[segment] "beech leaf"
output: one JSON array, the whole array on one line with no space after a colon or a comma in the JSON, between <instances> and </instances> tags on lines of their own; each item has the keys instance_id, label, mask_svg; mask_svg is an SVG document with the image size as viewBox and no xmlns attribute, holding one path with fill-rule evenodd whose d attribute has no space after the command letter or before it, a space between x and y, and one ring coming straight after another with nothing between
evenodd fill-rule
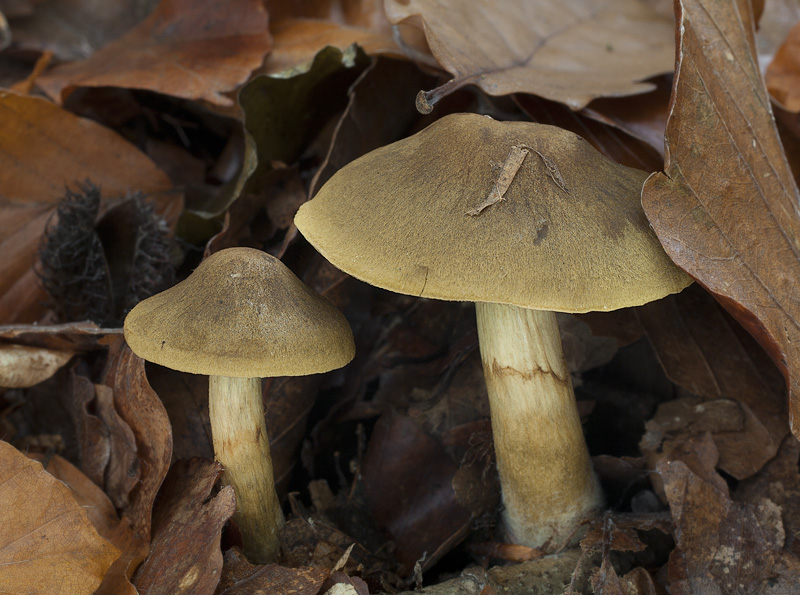
<instances>
[{"instance_id":1,"label":"beech leaf","mask_svg":"<svg viewBox=\"0 0 800 595\"><path fill-rule=\"evenodd\" d=\"M222 94L233 90L247 79L252 70L260 66L272 43L268 28L268 18L261 2L257 0L228 0L224 2L213 0L162 0L150 16L127 34L104 47L87 60L60 66L38 80L38 84L54 99L63 99L74 87L114 87L144 89L178 97L203 100L222 106L234 106L233 100Z\"/></svg>"},{"instance_id":2,"label":"beech leaf","mask_svg":"<svg viewBox=\"0 0 800 595\"><path fill-rule=\"evenodd\" d=\"M73 353L19 345L0 345L0 387L11 388L30 387L49 378L72 358Z\"/></svg>"},{"instance_id":3,"label":"beech leaf","mask_svg":"<svg viewBox=\"0 0 800 595\"><path fill-rule=\"evenodd\" d=\"M796 112L800 111L800 23L792 28L785 42L780 47L766 70L765 77L768 88L773 97L791 111Z\"/></svg>"},{"instance_id":4,"label":"beech leaf","mask_svg":"<svg viewBox=\"0 0 800 595\"><path fill-rule=\"evenodd\" d=\"M443 86L418 96L418 108L426 114L440 98L466 84L476 84L488 94L532 93L580 109L596 97L628 95L646 92L654 88L653 84L636 82L672 70L674 59L672 23L638 0L545 2L527 0L475 1L467 8L458 0L386 0L387 17L394 24L405 22L423 27L434 58L455 77Z\"/></svg>"},{"instance_id":5,"label":"beech leaf","mask_svg":"<svg viewBox=\"0 0 800 595\"><path fill-rule=\"evenodd\" d=\"M40 463L30 460L6 442L0 442L0 509L14 513L5 515L0 526L0 593L52 593L89 594L95 591L109 567L120 556L120 551L97 533L81 506L77 503L68 487L45 471Z\"/></svg>"},{"instance_id":6,"label":"beech leaf","mask_svg":"<svg viewBox=\"0 0 800 595\"><path fill-rule=\"evenodd\" d=\"M790 418L793 433L800 437L800 306L795 295L800 278L800 196L776 131L768 95L760 76L754 50L753 18L748 4L740 2L739 11L731 0L683 0L679 13L680 49L673 93L673 104L667 127L665 174L655 174L646 181L642 196L643 206L653 227L671 258L704 286L753 334L783 369L790 386Z\"/></svg>"}]
</instances>

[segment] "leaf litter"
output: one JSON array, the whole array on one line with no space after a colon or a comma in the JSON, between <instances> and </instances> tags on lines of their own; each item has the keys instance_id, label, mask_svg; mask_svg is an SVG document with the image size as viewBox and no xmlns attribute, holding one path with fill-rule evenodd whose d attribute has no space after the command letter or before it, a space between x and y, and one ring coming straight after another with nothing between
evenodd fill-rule
<instances>
[{"instance_id":1,"label":"leaf litter","mask_svg":"<svg viewBox=\"0 0 800 595\"><path fill-rule=\"evenodd\" d=\"M657 172L670 92L666 77L643 79L671 68L673 53L669 11L625 4L613 25L601 9L580 28L542 0L537 26L516 2L494 3L479 28L460 7L429 1L361 3L321 1L300 6L265 2L269 25L253 16L253 37L239 56L228 55L236 36L213 44L178 41L163 54L181 60L208 54L204 80L177 90L183 78L137 77L135 54L152 50L150 21L120 9L115 25L89 35L96 56L128 56L123 62L58 64L48 55L20 57L44 49L41 24L51 18L47 3L26 6L42 19L26 32L18 14L9 20L13 44L0 55L0 74L19 90L0 97L12 129L0 140L3 188L0 193L8 257L0 269L0 324L0 353L25 353L30 364L9 366L22 380L0 392L0 436L44 465L24 490L59 477L71 490L56 488L65 505L89 511L77 525L103 545L64 569L22 574L22 588L75 577L70 592L130 594L137 592L322 593L527 593L790 592L798 581L797 440L788 433L785 389L770 356L790 372L796 366L791 327L782 335L780 321L793 310L781 284L792 274L791 250L774 248L772 228L791 234L792 176L784 162L798 163L797 125L789 111L779 111L783 148L769 125L768 97L753 76L753 37L744 3L685 0L678 13L684 25L667 135L667 174L675 182L677 167L699 197L720 196L722 206L690 204L661 178L652 178L643 196L652 223L675 258L718 296L731 313L723 312L700 286L646 308L581 316L598 336L590 338L565 317L562 330L595 465L608 495L609 511L587 524L581 545L544 558L538 550L498 541L499 496L486 398L470 305L409 299L367 286L328 265L292 228L293 213L333 175L364 154L410 135L451 112L476 112L501 120L534 120L573 131L617 163ZM89 322L54 325L59 310L45 300L32 259L63 189L88 178L102 187L99 211L85 227L103 239L109 271L126 270L133 218L124 197L140 191L148 193L173 242L167 251L180 279L207 254L228 246L247 245L274 252L347 314L358 342L358 358L344 370L319 377L264 381L263 392L276 461L276 477L289 514L278 564L254 567L235 549L242 541L229 517L234 503L230 490L216 488L203 380L142 364L92 309ZM477 215L511 197L530 168L539 174L536 191L566 194L573 169L560 159L512 141L491 157L502 161L492 183L471 198ZM743 15L724 45L697 9ZM509 63L496 40L503 39L511 53L541 33L549 38L528 64ZM420 87L445 96L428 117L415 112L414 99ZM750 287L750 271L760 273L783 312ZM52 38L61 59L76 60L75 46L61 31ZM65 108L23 94L42 84ZM731 260L719 247L719 229L739 242ZM768 226L751 190L755 185L779 228ZM734 148L719 137L726 124L734 135L753 133ZM214 7L205 7L186 22L220 21ZM766 28L784 8L766 5L763 20ZM627 51L635 55L645 71L623 65ZM549 77L525 78L548 63L553 69ZM241 105L230 106L236 86L245 85ZM60 356L48 366L35 363L51 352ZM116 272L110 285L117 289L128 274ZM174 18L191 14L172 1ZM182 190L191 198L191 213L182 205ZM725 105L742 106L743 121ZM32 511L19 522L39 522ZM761 338L767 353L744 330Z\"/></svg>"}]
</instances>

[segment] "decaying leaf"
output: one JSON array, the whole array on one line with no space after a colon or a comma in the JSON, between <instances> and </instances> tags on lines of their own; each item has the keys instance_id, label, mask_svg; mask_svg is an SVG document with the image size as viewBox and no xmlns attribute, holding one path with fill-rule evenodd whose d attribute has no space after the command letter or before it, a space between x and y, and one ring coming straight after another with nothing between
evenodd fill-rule
<instances>
[{"instance_id":1,"label":"decaying leaf","mask_svg":"<svg viewBox=\"0 0 800 595\"><path fill-rule=\"evenodd\" d=\"M94 592L111 565L120 555L120 551L97 533L84 512L66 486L44 471L40 463L28 459L6 442L0 442L0 509L14 513L4 515L0 528L0 593L60 593L89 594Z\"/></svg>"},{"instance_id":2,"label":"decaying leaf","mask_svg":"<svg viewBox=\"0 0 800 595\"><path fill-rule=\"evenodd\" d=\"M439 557L465 537L469 528L470 512L458 501L452 482L458 468L438 442L424 432L414 420L407 416L396 414L387 414L377 423L365 457L363 475L367 502L378 524L384 527L396 545L394 553L403 566L404 572L410 573L415 562L425 557L424 567L429 567Z\"/></svg>"},{"instance_id":3,"label":"decaying leaf","mask_svg":"<svg viewBox=\"0 0 800 595\"><path fill-rule=\"evenodd\" d=\"M288 568L274 564L259 566L252 565L235 550L228 550L224 557L224 567L219 586L217 591L218 595L247 595L253 593L292 593L298 595L318 595L330 572L328 569L307 567L297 568Z\"/></svg>"},{"instance_id":4,"label":"decaying leaf","mask_svg":"<svg viewBox=\"0 0 800 595\"><path fill-rule=\"evenodd\" d=\"M535 2L524 0L482 1L473 3L467 11L460 2L452 0L390 0L386 2L387 15L392 23L408 22L424 29L431 51L438 61L454 78L439 88L419 95L417 106L426 114L441 97L467 84L475 84L491 95L530 93L567 104L578 110L595 97L637 94L653 89L652 85L637 81L673 70L673 23L654 12L645 2L637 0L582 2Z\"/></svg>"},{"instance_id":5,"label":"decaying leaf","mask_svg":"<svg viewBox=\"0 0 800 595\"><path fill-rule=\"evenodd\" d=\"M120 336L111 336L105 341L109 346L109 356L100 382L113 390L115 410L132 431L136 444L138 482L129 495L129 503L122 511L123 518L127 518L133 531L131 539L117 563L122 566L122 572L114 577L114 582L104 583L100 593L104 595L113 595L131 587L127 579L149 552L151 533L151 522L153 506L158 490L168 470L171 457L172 439L168 418L164 407L148 383L145 375L144 361L133 354Z\"/></svg>"},{"instance_id":6,"label":"decaying leaf","mask_svg":"<svg viewBox=\"0 0 800 595\"><path fill-rule=\"evenodd\" d=\"M310 61L321 48L329 46L344 50L353 44L357 44L369 55L385 55L402 56L402 52L393 39L390 32L314 19L290 18L280 21L271 27L274 37L274 47L267 59L264 66L259 72L265 74L276 74Z\"/></svg>"},{"instance_id":7,"label":"decaying leaf","mask_svg":"<svg viewBox=\"0 0 800 595\"><path fill-rule=\"evenodd\" d=\"M676 594L745 592L756 593L781 580L789 584L797 579L796 570L786 569L782 561L782 549L785 535L779 508L772 500L765 499L753 504L740 504L731 499L725 482L714 470L718 453L707 434L687 442L682 452L660 462L657 468L664 482L672 513L676 548L669 557L669 591Z\"/></svg>"},{"instance_id":8,"label":"decaying leaf","mask_svg":"<svg viewBox=\"0 0 800 595\"><path fill-rule=\"evenodd\" d=\"M213 593L220 579L223 559L220 547L220 535L222 527L235 511L235 495L231 486L225 486L218 494L211 496L211 491L222 470L222 465L205 459L192 459L175 462L160 491L160 504L156 506L153 519L153 538L150 555L137 572L135 583L140 592L156 595L161 594L188 593L200 595Z\"/></svg>"},{"instance_id":9,"label":"decaying leaf","mask_svg":"<svg viewBox=\"0 0 800 595\"><path fill-rule=\"evenodd\" d=\"M17 388L32 386L49 378L73 357L74 353L48 349L9 344L1 344L0 349L0 387Z\"/></svg>"},{"instance_id":10,"label":"decaying leaf","mask_svg":"<svg viewBox=\"0 0 800 595\"><path fill-rule=\"evenodd\" d=\"M644 208L658 237L674 261L707 288L739 322L756 337L785 372L790 388L790 419L794 435L800 436L800 307L795 293L800 279L800 196L774 126L768 97L755 60L752 16L748 3L725 0L683 0L679 14L680 48L672 109L667 129L666 173L649 177L642 194Z\"/></svg>"},{"instance_id":11,"label":"decaying leaf","mask_svg":"<svg viewBox=\"0 0 800 595\"><path fill-rule=\"evenodd\" d=\"M786 550L800 556L800 473L798 473L798 464L800 457L800 443L790 435L784 441L777 456L765 466L761 473L741 483L737 488L735 494L737 499L755 505L767 498L780 507L786 538Z\"/></svg>"},{"instance_id":12,"label":"decaying leaf","mask_svg":"<svg viewBox=\"0 0 800 595\"><path fill-rule=\"evenodd\" d=\"M49 474L67 485L78 503L85 511L89 519L99 534L107 539L117 547L122 547L130 530L126 522L121 521L113 504L104 491L79 469L61 456L54 454L28 453L28 457L41 463Z\"/></svg>"},{"instance_id":13,"label":"decaying leaf","mask_svg":"<svg viewBox=\"0 0 800 595\"><path fill-rule=\"evenodd\" d=\"M765 76L767 87L772 96L787 109L794 112L800 111L800 25L795 25L791 30L787 38L778 50L766 71Z\"/></svg>"},{"instance_id":14,"label":"decaying leaf","mask_svg":"<svg viewBox=\"0 0 800 595\"><path fill-rule=\"evenodd\" d=\"M687 397L664 403L660 407L654 419L647 423L648 434L642 439L642 450L653 461L654 450L665 437L669 437L662 447L667 450L692 433L712 432L720 457L720 468L740 480L753 475L774 457L783 438L788 432L786 421L785 388L779 372L755 342L721 308L701 287L693 286L680 294L644 306L637 311L637 317L644 328L660 362L669 378L698 397Z\"/></svg>"},{"instance_id":15,"label":"decaying leaf","mask_svg":"<svg viewBox=\"0 0 800 595\"><path fill-rule=\"evenodd\" d=\"M162 0L158 7L140 24L121 38L107 45L87 60L64 65L39 78L38 83L54 100L61 100L77 87L115 87L144 89L183 98L201 100L224 106L233 106L233 99L224 95L246 80L252 70L258 67L271 46L264 6L257 0L229 0L223 3L212 0Z\"/></svg>"}]
</instances>

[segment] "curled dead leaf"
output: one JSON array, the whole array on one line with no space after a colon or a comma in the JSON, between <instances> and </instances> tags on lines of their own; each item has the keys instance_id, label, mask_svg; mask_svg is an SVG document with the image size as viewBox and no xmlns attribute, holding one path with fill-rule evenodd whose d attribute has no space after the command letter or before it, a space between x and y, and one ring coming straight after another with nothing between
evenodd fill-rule
<instances>
[{"instance_id":1,"label":"curled dead leaf","mask_svg":"<svg viewBox=\"0 0 800 595\"><path fill-rule=\"evenodd\" d=\"M481 1L471 3L468 9L458 0L388 0L385 5L390 22L412 24L424 30L433 55L454 78L435 90L419 94L417 104L422 113L428 113L440 98L467 84L475 84L491 95L530 93L567 104L574 109L580 109L595 97L637 94L653 89L652 84L637 82L646 78L673 70L673 24L639 0L617 0L613 2L550 2L525 0Z\"/></svg>"},{"instance_id":2,"label":"curled dead leaf","mask_svg":"<svg viewBox=\"0 0 800 595\"><path fill-rule=\"evenodd\" d=\"M54 100L62 100L77 87L115 87L143 89L189 99L202 100L221 106L234 106L234 101L223 93L232 91L246 80L251 72L261 64L272 43L268 28L268 18L262 3L257 0L228 0L221 2L214 0L162 0L148 18L118 40L110 43L84 61L66 64L39 78L38 83Z\"/></svg>"},{"instance_id":3,"label":"curled dead leaf","mask_svg":"<svg viewBox=\"0 0 800 595\"><path fill-rule=\"evenodd\" d=\"M86 594L93 593L100 584L107 570L120 555L120 551L97 533L86 514L65 485L45 471L40 463L28 459L6 442L0 442L0 509L2 516L0 523L0 591L8 593L56 593Z\"/></svg>"},{"instance_id":4,"label":"curled dead leaf","mask_svg":"<svg viewBox=\"0 0 800 595\"><path fill-rule=\"evenodd\" d=\"M673 260L704 286L756 338L785 373L790 389L790 419L793 433L800 437L800 303L795 296L800 277L800 195L779 139L754 52L753 18L749 3L740 2L738 11L731 3L717 0L682 0L679 13L680 48L671 111L666 134L667 158L664 174L655 174L646 181L641 202L656 234ZM718 47L719 51L709 52L708 47Z\"/></svg>"},{"instance_id":5,"label":"curled dead leaf","mask_svg":"<svg viewBox=\"0 0 800 595\"><path fill-rule=\"evenodd\" d=\"M32 386L49 378L72 358L73 353L43 348L30 347L19 345L0 345L0 387L13 388L22 388Z\"/></svg>"}]
</instances>

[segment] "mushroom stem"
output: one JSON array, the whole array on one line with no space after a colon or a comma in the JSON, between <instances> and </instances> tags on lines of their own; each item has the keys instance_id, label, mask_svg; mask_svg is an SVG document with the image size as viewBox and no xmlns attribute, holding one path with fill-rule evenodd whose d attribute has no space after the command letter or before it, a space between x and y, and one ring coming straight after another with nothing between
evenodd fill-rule
<instances>
[{"instance_id":1,"label":"mushroom stem","mask_svg":"<svg viewBox=\"0 0 800 595\"><path fill-rule=\"evenodd\" d=\"M513 542L531 547L558 546L573 533L580 522L593 514L602 506L602 494L592 467L582 431L569 372L564 358L555 313L493 303L476 303L480 348L490 403L495 450L505 509L503 514L508 538Z\"/></svg>"},{"instance_id":2,"label":"mushroom stem","mask_svg":"<svg viewBox=\"0 0 800 595\"><path fill-rule=\"evenodd\" d=\"M211 375L209 379L209 409L215 457L224 467L222 483L233 486L236 495L237 509L234 518L242 533L245 554L250 561L256 563L275 562L279 553L279 533L285 521L276 494L262 399L261 378L236 378Z\"/></svg>"}]
</instances>

